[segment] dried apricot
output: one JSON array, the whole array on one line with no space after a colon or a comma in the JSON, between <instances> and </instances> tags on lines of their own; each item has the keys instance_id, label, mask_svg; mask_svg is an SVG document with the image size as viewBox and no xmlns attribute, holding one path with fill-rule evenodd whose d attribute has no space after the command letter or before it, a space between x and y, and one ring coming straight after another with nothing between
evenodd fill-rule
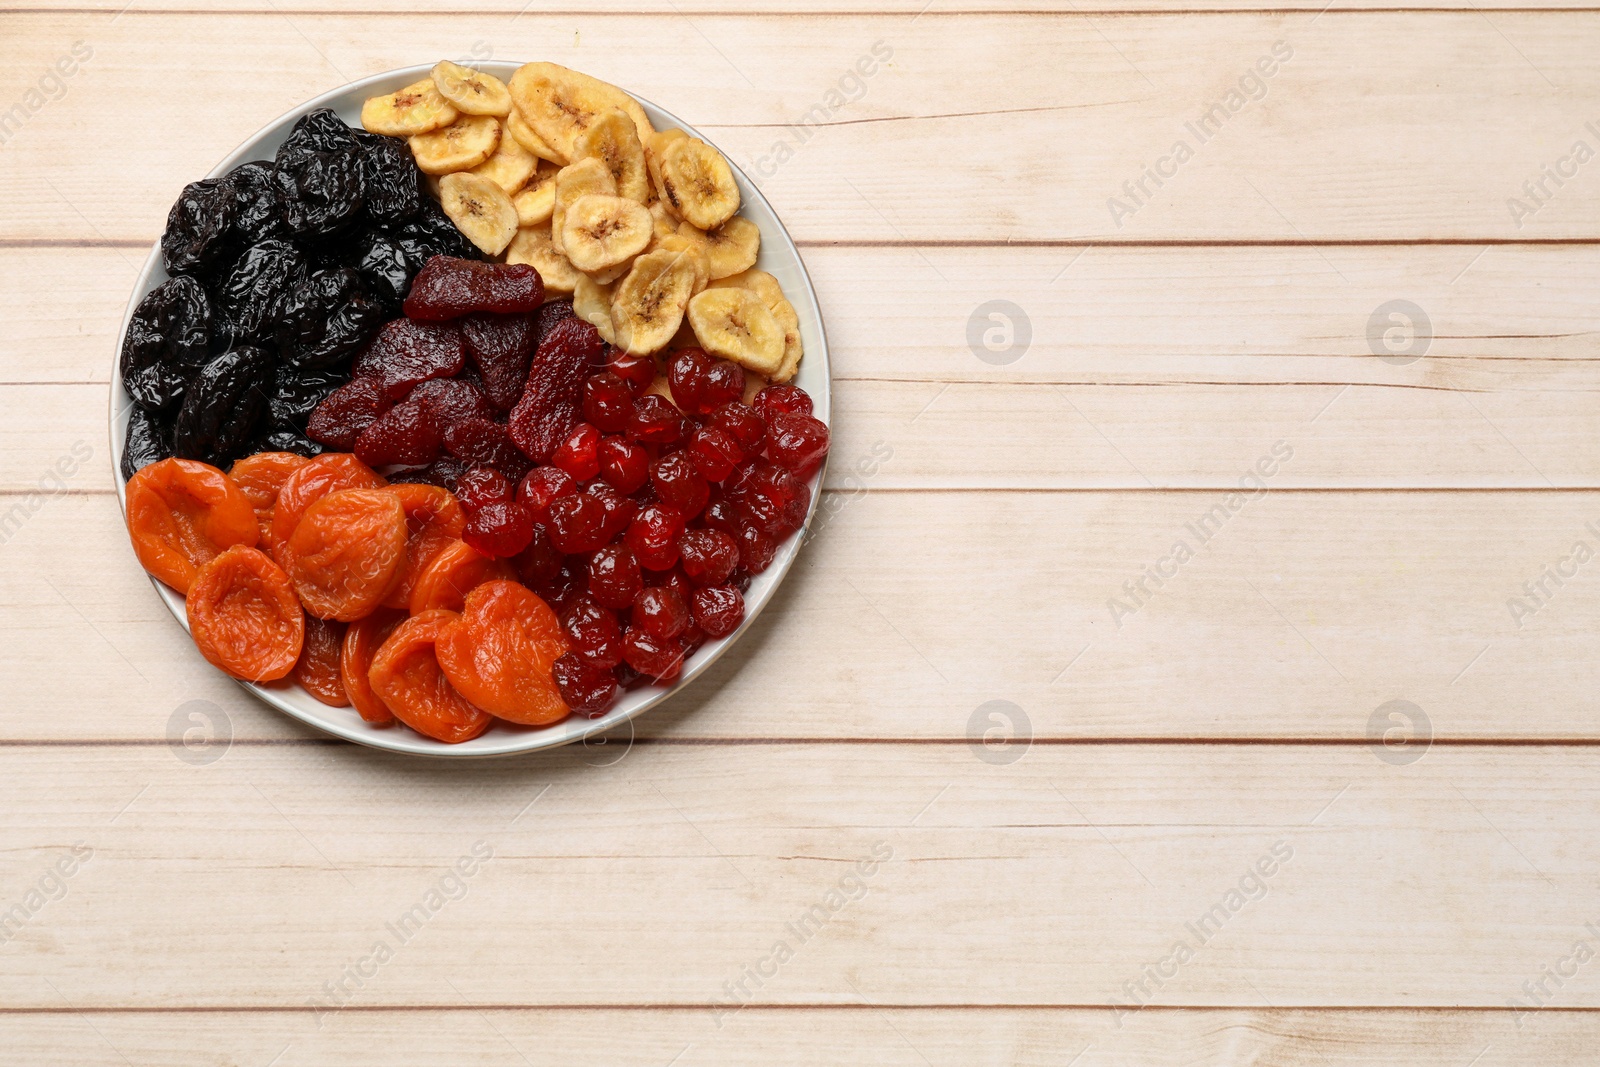
<instances>
[{"instance_id":1,"label":"dried apricot","mask_svg":"<svg viewBox=\"0 0 1600 1067\"><path fill-rule=\"evenodd\" d=\"M268 543L269 549L282 565L287 565L282 551L307 508L317 500L336 491L359 488L376 488L387 484L384 479L356 457L345 453L327 453L314 458L290 474L280 489L272 520L272 533Z\"/></svg>"},{"instance_id":2,"label":"dried apricot","mask_svg":"<svg viewBox=\"0 0 1600 1067\"><path fill-rule=\"evenodd\" d=\"M337 707L348 706L351 702L342 681L340 672L341 650L345 634L344 624L307 615L305 619L305 635L301 654L294 668L294 676L301 685L322 703Z\"/></svg>"},{"instance_id":3,"label":"dried apricot","mask_svg":"<svg viewBox=\"0 0 1600 1067\"><path fill-rule=\"evenodd\" d=\"M256 548L240 544L230 547L200 567L188 591L186 610L192 637L205 659L235 678L256 682L280 679L292 671L301 653L305 631L304 615L286 573L269 557Z\"/></svg>"},{"instance_id":4,"label":"dried apricot","mask_svg":"<svg viewBox=\"0 0 1600 1067\"><path fill-rule=\"evenodd\" d=\"M388 725L394 721L393 712L372 689L369 675L374 655L386 639L407 617L404 612L380 608L372 614L349 625L345 633L339 660L341 681L350 702L366 722L378 725Z\"/></svg>"},{"instance_id":5,"label":"dried apricot","mask_svg":"<svg viewBox=\"0 0 1600 1067\"><path fill-rule=\"evenodd\" d=\"M432 609L461 610L468 593L482 583L494 580L509 580L516 576L507 561L489 558L461 541L452 541L439 550L417 576L410 595L409 608L413 616Z\"/></svg>"},{"instance_id":6,"label":"dried apricot","mask_svg":"<svg viewBox=\"0 0 1600 1067\"><path fill-rule=\"evenodd\" d=\"M261 544L270 544L272 511L282 486L292 473L309 462L306 457L287 452L262 452L237 460L227 473L250 501L256 514Z\"/></svg>"},{"instance_id":7,"label":"dried apricot","mask_svg":"<svg viewBox=\"0 0 1600 1067\"><path fill-rule=\"evenodd\" d=\"M552 676L552 664L569 649L556 614L540 598L516 581L496 580L479 585L468 594L459 622L435 641L438 663L453 687L474 705L507 721L536 726L551 725L570 714Z\"/></svg>"},{"instance_id":8,"label":"dried apricot","mask_svg":"<svg viewBox=\"0 0 1600 1067\"><path fill-rule=\"evenodd\" d=\"M398 496L386 489L348 489L329 494L308 506L288 542L288 571L305 609L321 618L352 621L371 613L402 578L406 562L407 530L405 511Z\"/></svg>"},{"instance_id":9,"label":"dried apricot","mask_svg":"<svg viewBox=\"0 0 1600 1067\"><path fill-rule=\"evenodd\" d=\"M399 720L423 735L449 743L463 742L481 734L492 721L491 716L468 701L452 687L440 667L435 651L437 642L452 630L460 617L455 611L429 610L407 619L385 640L375 656L369 675L372 688Z\"/></svg>"},{"instance_id":10,"label":"dried apricot","mask_svg":"<svg viewBox=\"0 0 1600 1067\"><path fill-rule=\"evenodd\" d=\"M150 574L181 593L187 593L198 569L233 545L255 546L259 536L255 514L248 497L229 477L216 467L197 461L169 457L140 469L126 485L127 523L133 547L141 564Z\"/></svg>"},{"instance_id":11,"label":"dried apricot","mask_svg":"<svg viewBox=\"0 0 1600 1067\"><path fill-rule=\"evenodd\" d=\"M406 608L417 578L429 562L451 541L459 540L464 530L465 516L457 500L447 489L427 484L394 484L387 489L399 498L405 513L408 533L405 568L401 579L385 600L385 607Z\"/></svg>"}]
</instances>

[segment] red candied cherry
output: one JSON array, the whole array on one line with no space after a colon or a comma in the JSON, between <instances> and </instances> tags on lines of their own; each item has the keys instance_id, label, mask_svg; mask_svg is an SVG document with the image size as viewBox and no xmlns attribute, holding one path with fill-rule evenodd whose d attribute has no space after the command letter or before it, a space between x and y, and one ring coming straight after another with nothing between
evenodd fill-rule
<instances>
[{"instance_id":1,"label":"red candied cherry","mask_svg":"<svg viewBox=\"0 0 1600 1067\"><path fill-rule=\"evenodd\" d=\"M621 662L621 627L615 615L589 594L576 594L562 614L562 626L569 640L571 650L592 666L609 670Z\"/></svg>"},{"instance_id":2,"label":"red candied cherry","mask_svg":"<svg viewBox=\"0 0 1600 1067\"><path fill-rule=\"evenodd\" d=\"M513 565L522 581L530 587L537 587L550 582L561 568L564 557L556 550L543 526L535 524L529 544L513 559Z\"/></svg>"},{"instance_id":3,"label":"red candied cherry","mask_svg":"<svg viewBox=\"0 0 1600 1067\"><path fill-rule=\"evenodd\" d=\"M598 549L590 559L588 587L590 595L604 607L620 610L631 606L635 597L644 587L639 565L632 552L624 546L609 545Z\"/></svg>"},{"instance_id":4,"label":"red candied cherry","mask_svg":"<svg viewBox=\"0 0 1600 1067\"><path fill-rule=\"evenodd\" d=\"M625 632L623 640L623 656L628 665L659 682L671 682L680 673L685 653L682 644L674 638L660 638L637 626L630 626Z\"/></svg>"},{"instance_id":5,"label":"red candied cherry","mask_svg":"<svg viewBox=\"0 0 1600 1067\"><path fill-rule=\"evenodd\" d=\"M715 586L724 584L739 563L738 545L732 537L721 531L706 529L691 529L684 532L679 539L680 558L684 573L696 586Z\"/></svg>"},{"instance_id":6,"label":"red candied cherry","mask_svg":"<svg viewBox=\"0 0 1600 1067\"><path fill-rule=\"evenodd\" d=\"M737 530L738 516L736 504L731 498L724 497L711 501L702 516L707 527L732 535Z\"/></svg>"},{"instance_id":7,"label":"red candied cherry","mask_svg":"<svg viewBox=\"0 0 1600 1067\"><path fill-rule=\"evenodd\" d=\"M684 413L692 415L700 414L709 409L702 404L707 375L714 361L704 350L697 347L686 347L671 351L666 370L668 383L673 400Z\"/></svg>"},{"instance_id":8,"label":"red candied cherry","mask_svg":"<svg viewBox=\"0 0 1600 1067\"><path fill-rule=\"evenodd\" d=\"M688 453L696 471L709 482L721 482L727 478L743 458L743 452L728 432L712 425L694 430L684 451Z\"/></svg>"},{"instance_id":9,"label":"red candied cherry","mask_svg":"<svg viewBox=\"0 0 1600 1067\"><path fill-rule=\"evenodd\" d=\"M690 623L690 614L686 599L672 586L646 586L635 597L632 606L630 630L636 628L656 638L665 641L677 638ZM646 669L634 664L637 669Z\"/></svg>"},{"instance_id":10,"label":"red candied cherry","mask_svg":"<svg viewBox=\"0 0 1600 1067\"><path fill-rule=\"evenodd\" d=\"M769 431L766 452L772 463L805 477L818 466L829 450L829 432L827 426L809 414L778 412L769 421Z\"/></svg>"},{"instance_id":11,"label":"red candied cherry","mask_svg":"<svg viewBox=\"0 0 1600 1067\"><path fill-rule=\"evenodd\" d=\"M745 373L742 367L728 360L719 359L714 362L705 374L701 388L701 414L709 413L726 404L742 401L745 390Z\"/></svg>"},{"instance_id":12,"label":"red candied cherry","mask_svg":"<svg viewBox=\"0 0 1600 1067\"><path fill-rule=\"evenodd\" d=\"M666 399L656 394L649 394L635 401L632 417L628 426L628 436L638 442L669 447L679 444L687 435L689 427L686 417Z\"/></svg>"},{"instance_id":13,"label":"red candied cherry","mask_svg":"<svg viewBox=\"0 0 1600 1067\"><path fill-rule=\"evenodd\" d=\"M753 398L752 405L755 411L769 424L775 414L786 413L812 415L813 410L812 400L804 390L791 384L773 384L765 387Z\"/></svg>"},{"instance_id":14,"label":"red candied cherry","mask_svg":"<svg viewBox=\"0 0 1600 1067\"><path fill-rule=\"evenodd\" d=\"M641 566L649 570L662 571L672 567L679 555L678 537L683 529L683 520L672 508L659 504L650 504L641 508L630 524L624 537L626 545L632 550Z\"/></svg>"},{"instance_id":15,"label":"red candied cherry","mask_svg":"<svg viewBox=\"0 0 1600 1067\"><path fill-rule=\"evenodd\" d=\"M525 505L512 501L485 504L471 513L466 522L462 538L468 545L485 555L497 558L513 557L522 552L531 542L535 528L531 514Z\"/></svg>"},{"instance_id":16,"label":"red candied cherry","mask_svg":"<svg viewBox=\"0 0 1600 1067\"><path fill-rule=\"evenodd\" d=\"M485 466L474 466L458 477L455 494L461 506L468 512L475 511L489 504L510 502L515 496L511 482L504 474L493 468Z\"/></svg>"},{"instance_id":17,"label":"red candied cherry","mask_svg":"<svg viewBox=\"0 0 1600 1067\"><path fill-rule=\"evenodd\" d=\"M773 538L781 538L803 524L810 502L810 489L782 467L758 460L739 469L728 492L728 498L735 506L735 514L745 521L756 526L766 535Z\"/></svg>"},{"instance_id":18,"label":"red candied cherry","mask_svg":"<svg viewBox=\"0 0 1600 1067\"><path fill-rule=\"evenodd\" d=\"M645 447L629 442L621 436L609 436L602 439L598 451L600 476L624 495L630 495L640 489L649 478L649 457Z\"/></svg>"},{"instance_id":19,"label":"red candied cherry","mask_svg":"<svg viewBox=\"0 0 1600 1067\"><path fill-rule=\"evenodd\" d=\"M612 358L607 369L628 384L633 398L637 399L643 396L655 381L657 370L655 362L652 357L631 355L619 350Z\"/></svg>"},{"instance_id":20,"label":"red candied cherry","mask_svg":"<svg viewBox=\"0 0 1600 1067\"><path fill-rule=\"evenodd\" d=\"M576 494L556 499L548 509L547 529L552 543L556 549L568 555L593 552L606 543L605 529L606 509L602 500L588 494Z\"/></svg>"},{"instance_id":21,"label":"red candied cherry","mask_svg":"<svg viewBox=\"0 0 1600 1067\"><path fill-rule=\"evenodd\" d=\"M705 643L708 638L706 632L690 619L691 623L679 640L685 651L686 658Z\"/></svg>"},{"instance_id":22,"label":"red candied cherry","mask_svg":"<svg viewBox=\"0 0 1600 1067\"><path fill-rule=\"evenodd\" d=\"M524 476L518 488L517 499L530 507L537 521L545 521L550 505L560 498L574 495L577 491L577 486L572 476L558 467L545 465L536 468Z\"/></svg>"},{"instance_id":23,"label":"red candied cherry","mask_svg":"<svg viewBox=\"0 0 1600 1067\"><path fill-rule=\"evenodd\" d=\"M587 494L600 500L605 508L604 532L605 536L604 543L609 543L617 539L628 527L637 513L639 506L636 502L621 494L610 484L597 480L584 490Z\"/></svg>"},{"instance_id":24,"label":"red candied cherry","mask_svg":"<svg viewBox=\"0 0 1600 1067\"><path fill-rule=\"evenodd\" d=\"M568 557L564 559L554 575L549 580L531 588L558 614L564 612L574 597L583 593L587 578L586 570L581 559Z\"/></svg>"},{"instance_id":25,"label":"red candied cherry","mask_svg":"<svg viewBox=\"0 0 1600 1067\"><path fill-rule=\"evenodd\" d=\"M571 651L556 660L552 667L552 674L563 700L574 713L593 718L601 717L615 701L619 688L617 680L611 671L591 665Z\"/></svg>"},{"instance_id":26,"label":"red candied cherry","mask_svg":"<svg viewBox=\"0 0 1600 1067\"><path fill-rule=\"evenodd\" d=\"M709 490L705 479L696 471L691 458L684 452L677 452L656 461L651 468L651 481L659 498L687 519L692 519L703 511L709 501Z\"/></svg>"},{"instance_id":27,"label":"red candied cherry","mask_svg":"<svg viewBox=\"0 0 1600 1067\"><path fill-rule=\"evenodd\" d=\"M677 593L682 600L687 605L695 587L684 573L681 566L676 565L664 572L654 573L649 576L649 585L671 589Z\"/></svg>"},{"instance_id":28,"label":"red candied cherry","mask_svg":"<svg viewBox=\"0 0 1600 1067\"><path fill-rule=\"evenodd\" d=\"M758 574L764 572L771 564L776 554L777 544L775 540L763 533L753 525L741 525L735 537L739 547L740 567L749 574Z\"/></svg>"},{"instance_id":29,"label":"red candied cherry","mask_svg":"<svg viewBox=\"0 0 1600 1067\"><path fill-rule=\"evenodd\" d=\"M594 426L587 423L579 423L556 450L551 459L552 464L569 474L575 481L588 482L599 474L598 448L600 441L600 433Z\"/></svg>"},{"instance_id":30,"label":"red candied cherry","mask_svg":"<svg viewBox=\"0 0 1600 1067\"><path fill-rule=\"evenodd\" d=\"M755 455L764 447L767 431L766 421L754 409L742 403L730 403L719 408L711 415L708 425L726 432L746 457Z\"/></svg>"},{"instance_id":31,"label":"red candied cherry","mask_svg":"<svg viewBox=\"0 0 1600 1067\"><path fill-rule=\"evenodd\" d=\"M585 420L605 433L619 433L625 430L632 415L634 396L630 384L614 372L606 371L586 379L584 390L583 411Z\"/></svg>"},{"instance_id":32,"label":"red candied cherry","mask_svg":"<svg viewBox=\"0 0 1600 1067\"><path fill-rule=\"evenodd\" d=\"M743 596L738 589L730 586L716 586L696 590L691 599L691 610L694 623L710 637L720 638L732 633L743 621L745 609Z\"/></svg>"}]
</instances>

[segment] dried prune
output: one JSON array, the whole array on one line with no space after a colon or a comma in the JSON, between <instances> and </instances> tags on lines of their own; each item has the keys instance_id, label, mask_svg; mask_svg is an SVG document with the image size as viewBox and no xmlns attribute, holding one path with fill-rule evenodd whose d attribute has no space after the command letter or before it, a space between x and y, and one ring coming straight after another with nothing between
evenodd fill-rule
<instances>
[{"instance_id":1,"label":"dried prune","mask_svg":"<svg viewBox=\"0 0 1600 1067\"><path fill-rule=\"evenodd\" d=\"M431 407L414 399L408 399L387 411L366 428L355 441L354 452L359 459L373 467L395 465L418 466L432 462L438 455L444 428Z\"/></svg>"},{"instance_id":2,"label":"dried prune","mask_svg":"<svg viewBox=\"0 0 1600 1067\"><path fill-rule=\"evenodd\" d=\"M233 240L237 247L246 248L282 234L284 230L282 206L272 178L272 164L262 161L253 161L240 165L225 178L233 194L235 213L233 223Z\"/></svg>"},{"instance_id":3,"label":"dried prune","mask_svg":"<svg viewBox=\"0 0 1600 1067\"><path fill-rule=\"evenodd\" d=\"M210 270L228 254L236 211L233 190L225 179L207 179L186 186L170 211L166 228L160 241L164 266L170 275Z\"/></svg>"},{"instance_id":4,"label":"dried prune","mask_svg":"<svg viewBox=\"0 0 1600 1067\"><path fill-rule=\"evenodd\" d=\"M192 370L203 364L209 354L212 329L211 306L203 287L192 277L182 276L161 284L141 301L130 320L122 349L120 369L127 391L139 405L155 410L170 410L177 404Z\"/></svg>"},{"instance_id":5,"label":"dried prune","mask_svg":"<svg viewBox=\"0 0 1600 1067\"><path fill-rule=\"evenodd\" d=\"M359 147L353 132L332 109L322 108L300 117L275 155L278 162L308 152L332 153L357 151Z\"/></svg>"},{"instance_id":6,"label":"dried prune","mask_svg":"<svg viewBox=\"0 0 1600 1067\"><path fill-rule=\"evenodd\" d=\"M476 311L488 311L505 314L533 312L540 306L543 296L543 281L532 266L496 264L447 256L435 256L417 274L405 303L405 312L411 318L427 321L451 320Z\"/></svg>"},{"instance_id":7,"label":"dried prune","mask_svg":"<svg viewBox=\"0 0 1600 1067\"><path fill-rule=\"evenodd\" d=\"M409 266L405 252L393 238L379 231L374 230L358 234L348 247L343 263L360 273L373 295L383 303L391 314L397 314L409 287L413 272Z\"/></svg>"},{"instance_id":8,"label":"dried prune","mask_svg":"<svg viewBox=\"0 0 1600 1067\"><path fill-rule=\"evenodd\" d=\"M481 312L465 316L460 322L468 354L480 372L489 402L499 409L508 410L515 406L525 386L538 332L538 316L529 314L506 315Z\"/></svg>"},{"instance_id":9,"label":"dried prune","mask_svg":"<svg viewBox=\"0 0 1600 1067\"><path fill-rule=\"evenodd\" d=\"M423 197L421 211L412 219L392 231L392 235L406 255L409 271L415 276L433 257L441 255L458 258L483 259L483 253L465 237L443 211L442 207L430 197Z\"/></svg>"},{"instance_id":10,"label":"dried prune","mask_svg":"<svg viewBox=\"0 0 1600 1067\"><path fill-rule=\"evenodd\" d=\"M422 383L412 390L408 398L431 407L443 426L473 418L491 418L493 409L478 387L460 378L438 378Z\"/></svg>"},{"instance_id":11,"label":"dried prune","mask_svg":"<svg viewBox=\"0 0 1600 1067\"><path fill-rule=\"evenodd\" d=\"M283 205L284 219L290 233L299 240L314 241L336 235L357 221L363 206L360 153L354 150L330 152L299 150L280 154L273 176L276 189Z\"/></svg>"},{"instance_id":12,"label":"dried prune","mask_svg":"<svg viewBox=\"0 0 1600 1067\"><path fill-rule=\"evenodd\" d=\"M494 468L515 483L534 466L513 441L511 435L505 426L484 418L471 418L454 423L444 432L444 446L452 454L471 463Z\"/></svg>"},{"instance_id":13,"label":"dried prune","mask_svg":"<svg viewBox=\"0 0 1600 1067\"><path fill-rule=\"evenodd\" d=\"M272 425L303 429L314 410L336 389L348 380L348 374L334 371L306 371L287 365L280 365L276 371L274 387L269 399L269 412Z\"/></svg>"},{"instance_id":14,"label":"dried prune","mask_svg":"<svg viewBox=\"0 0 1600 1067\"><path fill-rule=\"evenodd\" d=\"M188 390L175 425L173 444L176 456L223 465L244 454L260 416L267 405L273 365L270 355L263 349L252 346L240 346L217 356L203 367Z\"/></svg>"},{"instance_id":15,"label":"dried prune","mask_svg":"<svg viewBox=\"0 0 1600 1067\"><path fill-rule=\"evenodd\" d=\"M359 131L351 132L360 149L364 200L367 217L378 224L394 225L412 218L420 211L423 199L420 173L406 139Z\"/></svg>"},{"instance_id":16,"label":"dried prune","mask_svg":"<svg viewBox=\"0 0 1600 1067\"><path fill-rule=\"evenodd\" d=\"M235 344L260 342L271 336L283 312L289 293L303 284L309 270L304 255L291 241L271 238L247 250L222 281L217 292L218 331Z\"/></svg>"},{"instance_id":17,"label":"dried prune","mask_svg":"<svg viewBox=\"0 0 1600 1067\"><path fill-rule=\"evenodd\" d=\"M288 452L309 458L322 454L325 450L324 446L310 439L304 434L292 427L278 426L269 429L253 444L246 451L271 451Z\"/></svg>"},{"instance_id":18,"label":"dried prune","mask_svg":"<svg viewBox=\"0 0 1600 1067\"><path fill-rule=\"evenodd\" d=\"M125 482L146 465L172 456L172 432L170 424L156 414L141 407L136 406L131 410L120 467Z\"/></svg>"},{"instance_id":19,"label":"dried prune","mask_svg":"<svg viewBox=\"0 0 1600 1067\"><path fill-rule=\"evenodd\" d=\"M383 393L380 384L376 379L358 377L337 389L318 405L308 421L307 436L332 448L344 451L351 449L360 434L390 408L391 403Z\"/></svg>"},{"instance_id":20,"label":"dried prune","mask_svg":"<svg viewBox=\"0 0 1600 1067\"><path fill-rule=\"evenodd\" d=\"M350 269L319 271L289 293L275 333L280 357L298 367L313 368L326 367L354 353L374 335L387 316L381 305L368 294L358 275Z\"/></svg>"},{"instance_id":21,"label":"dried prune","mask_svg":"<svg viewBox=\"0 0 1600 1067\"><path fill-rule=\"evenodd\" d=\"M453 376L460 371L465 361L465 347L459 327L454 323L436 324L397 319L384 326L354 361L353 376L377 379L389 399L399 399L407 395L412 388L429 379Z\"/></svg>"},{"instance_id":22,"label":"dried prune","mask_svg":"<svg viewBox=\"0 0 1600 1067\"><path fill-rule=\"evenodd\" d=\"M526 388L510 419L511 436L521 450L536 462L546 462L579 422L583 384L594 362L605 348L596 328L581 319L567 318L557 323L539 345L531 364Z\"/></svg>"}]
</instances>

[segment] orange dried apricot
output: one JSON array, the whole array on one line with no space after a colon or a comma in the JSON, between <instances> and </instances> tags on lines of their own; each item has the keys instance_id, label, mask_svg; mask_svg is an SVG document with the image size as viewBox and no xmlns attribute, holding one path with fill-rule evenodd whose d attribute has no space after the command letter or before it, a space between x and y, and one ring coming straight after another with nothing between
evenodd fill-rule
<instances>
[{"instance_id":1,"label":"orange dried apricot","mask_svg":"<svg viewBox=\"0 0 1600 1067\"><path fill-rule=\"evenodd\" d=\"M394 714L372 688L369 675L375 653L388 637L408 617L401 611L379 608L372 614L351 624L345 633L340 656L340 674L345 692L363 720L376 725L388 725L394 721Z\"/></svg>"},{"instance_id":2,"label":"orange dried apricot","mask_svg":"<svg viewBox=\"0 0 1600 1067\"><path fill-rule=\"evenodd\" d=\"M442 487L417 483L399 483L389 486L387 490L398 496L405 511L408 533L406 563L401 580L385 600L385 606L404 609L408 606L411 592L420 573L439 551L452 541L460 539L465 526L465 516L454 495Z\"/></svg>"},{"instance_id":3,"label":"orange dried apricot","mask_svg":"<svg viewBox=\"0 0 1600 1067\"><path fill-rule=\"evenodd\" d=\"M498 580L480 584L467 595L460 621L437 639L436 654L440 667L456 691L477 707L507 721L536 726L552 725L570 714L552 677L552 664L569 650L558 617L543 600L518 582Z\"/></svg>"},{"instance_id":4,"label":"orange dried apricot","mask_svg":"<svg viewBox=\"0 0 1600 1067\"><path fill-rule=\"evenodd\" d=\"M397 495L381 489L345 489L320 498L306 509L287 544L288 570L305 609L319 618L352 621L372 613L401 578L406 559L407 529L404 510Z\"/></svg>"},{"instance_id":5,"label":"orange dried apricot","mask_svg":"<svg viewBox=\"0 0 1600 1067\"><path fill-rule=\"evenodd\" d=\"M409 609L413 616L432 609L460 610L464 605L467 594L475 587L487 581L514 579L515 573L506 561L488 557L461 541L452 541L439 550L417 576L410 596Z\"/></svg>"},{"instance_id":6,"label":"orange dried apricot","mask_svg":"<svg viewBox=\"0 0 1600 1067\"><path fill-rule=\"evenodd\" d=\"M150 574L181 593L187 593L199 569L232 545L255 546L259 535L251 501L230 478L215 466L192 460L169 458L143 467L126 485L126 518L132 544L139 561Z\"/></svg>"},{"instance_id":7,"label":"orange dried apricot","mask_svg":"<svg viewBox=\"0 0 1600 1067\"><path fill-rule=\"evenodd\" d=\"M307 508L318 499L340 490L359 488L377 488L386 485L386 480L353 455L345 453L326 453L311 460L291 473L280 489L273 512L269 549L282 565L288 566L282 551Z\"/></svg>"},{"instance_id":8,"label":"orange dried apricot","mask_svg":"<svg viewBox=\"0 0 1600 1067\"><path fill-rule=\"evenodd\" d=\"M286 573L260 549L235 544L200 567L189 589L186 608L191 634L202 655L211 663L236 678L256 682L280 679L293 670L302 650L305 630L304 615Z\"/></svg>"},{"instance_id":9,"label":"orange dried apricot","mask_svg":"<svg viewBox=\"0 0 1600 1067\"><path fill-rule=\"evenodd\" d=\"M289 475L309 462L307 458L288 452L262 452L237 460L228 471L229 476L239 487L252 504L257 520L261 544L271 544L270 535L272 512L279 492Z\"/></svg>"},{"instance_id":10,"label":"orange dried apricot","mask_svg":"<svg viewBox=\"0 0 1600 1067\"><path fill-rule=\"evenodd\" d=\"M305 636L302 651L294 669L294 678L321 703L336 707L348 706L350 701L343 684L340 671L341 649L345 634L344 624L308 615L305 620Z\"/></svg>"},{"instance_id":11,"label":"orange dried apricot","mask_svg":"<svg viewBox=\"0 0 1600 1067\"><path fill-rule=\"evenodd\" d=\"M440 667L435 651L436 643L454 627L461 616L449 610L429 610L405 620L384 642L375 655L369 677L373 689L399 720L425 736L449 743L459 743L480 735L492 721L492 717L472 704L453 688Z\"/></svg>"}]
</instances>

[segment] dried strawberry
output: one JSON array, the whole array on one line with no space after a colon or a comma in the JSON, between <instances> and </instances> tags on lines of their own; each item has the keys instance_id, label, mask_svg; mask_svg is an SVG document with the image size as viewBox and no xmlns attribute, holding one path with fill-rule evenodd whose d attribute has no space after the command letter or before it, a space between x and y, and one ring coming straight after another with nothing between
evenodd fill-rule
<instances>
[{"instance_id":1,"label":"dried strawberry","mask_svg":"<svg viewBox=\"0 0 1600 1067\"><path fill-rule=\"evenodd\" d=\"M503 315L481 311L460 320L468 354L480 372L488 400L498 409L508 410L515 406L525 386L538 332L538 316L529 314Z\"/></svg>"},{"instance_id":2,"label":"dried strawberry","mask_svg":"<svg viewBox=\"0 0 1600 1067\"><path fill-rule=\"evenodd\" d=\"M408 400L395 406L372 423L355 441L353 450L358 458L371 467L391 465L418 466L430 463L437 457L443 433L442 424L431 408L414 400Z\"/></svg>"},{"instance_id":3,"label":"dried strawberry","mask_svg":"<svg viewBox=\"0 0 1600 1067\"><path fill-rule=\"evenodd\" d=\"M535 328L534 349L536 350L553 328L562 321L574 317L575 313L571 299L553 300L540 306L535 314Z\"/></svg>"},{"instance_id":4,"label":"dried strawberry","mask_svg":"<svg viewBox=\"0 0 1600 1067\"><path fill-rule=\"evenodd\" d=\"M336 450L347 451L353 447L358 437L393 405L383 393L378 382L373 379L356 378L337 389L321 402L310 417L307 429L309 437Z\"/></svg>"},{"instance_id":5,"label":"dried strawberry","mask_svg":"<svg viewBox=\"0 0 1600 1067\"><path fill-rule=\"evenodd\" d=\"M451 425L444 433L443 444L450 453L471 463L492 467L513 481L519 480L533 465L517 447L506 427L487 418L470 418Z\"/></svg>"},{"instance_id":6,"label":"dried strawberry","mask_svg":"<svg viewBox=\"0 0 1600 1067\"><path fill-rule=\"evenodd\" d=\"M526 388L510 419L510 435L524 453L537 462L546 462L579 422L583 385L593 363L604 350L604 344L593 326L581 319L567 318L557 323L539 345L532 361Z\"/></svg>"},{"instance_id":7,"label":"dried strawberry","mask_svg":"<svg viewBox=\"0 0 1600 1067\"><path fill-rule=\"evenodd\" d=\"M465 361L465 346L460 329L455 323L437 324L398 319L388 323L356 358L352 370L355 378L378 378L384 394L394 401L403 398L416 386L430 379L451 377L460 372Z\"/></svg>"},{"instance_id":8,"label":"dried strawberry","mask_svg":"<svg viewBox=\"0 0 1600 1067\"><path fill-rule=\"evenodd\" d=\"M441 321L455 319L472 312L485 311L507 314L534 312L543 300L543 282L532 266L495 264L435 255L418 273L404 304L405 315L423 321Z\"/></svg>"},{"instance_id":9,"label":"dried strawberry","mask_svg":"<svg viewBox=\"0 0 1600 1067\"><path fill-rule=\"evenodd\" d=\"M459 377L434 379L425 382L413 389L407 398L428 405L438 417L442 425L447 426L472 418L491 418L494 410L481 390L470 381Z\"/></svg>"}]
</instances>

